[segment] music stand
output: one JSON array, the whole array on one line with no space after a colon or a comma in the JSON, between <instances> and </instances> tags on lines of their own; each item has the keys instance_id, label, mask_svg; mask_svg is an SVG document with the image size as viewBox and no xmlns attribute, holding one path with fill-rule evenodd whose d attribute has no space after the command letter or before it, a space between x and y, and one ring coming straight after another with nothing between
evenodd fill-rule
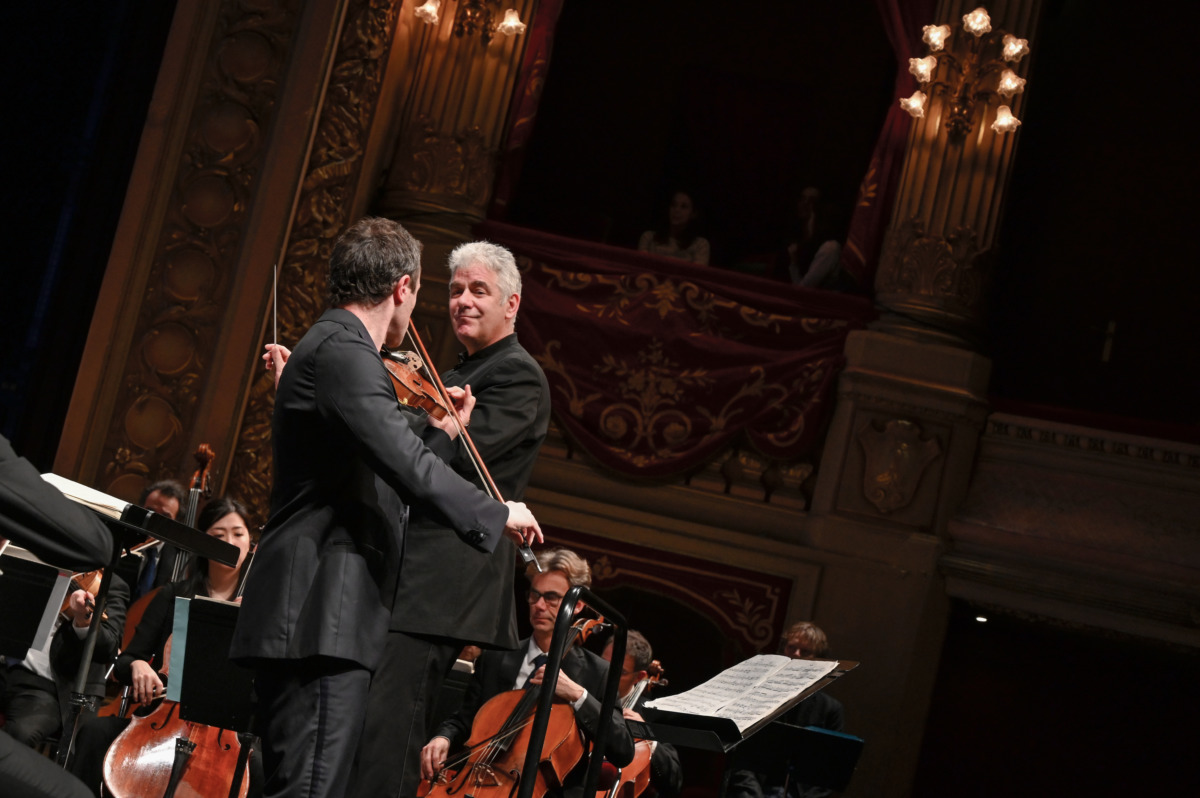
<instances>
[{"instance_id":1,"label":"music stand","mask_svg":"<svg viewBox=\"0 0 1200 798\"><path fill-rule=\"evenodd\" d=\"M235 732L241 745L229 794L233 798L240 789L253 737L253 672L233 662L228 655L238 615L238 606L230 602L198 596L194 600L176 598L170 669L172 677L168 684L167 699L178 701L180 719ZM197 645L189 645L189 640L203 641Z\"/></svg>"},{"instance_id":2,"label":"music stand","mask_svg":"<svg viewBox=\"0 0 1200 798\"><path fill-rule=\"evenodd\" d=\"M14 660L24 659L29 649L42 649L52 633L55 619L66 595L69 577L57 567L42 562L31 553L14 545L0 556L0 607L4 607L4 612L0 614L0 654Z\"/></svg>"},{"instance_id":3,"label":"music stand","mask_svg":"<svg viewBox=\"0 0 1200 798\"><path fill-rule=\"evenodd\" d=\"M647 722L626 721L634 736L664 741L675 745L731 754L750 739L755 739L751 762L760 759L765 763L777 763L790 760L804 783L843 791L853 774L864 743L861 738L814 727L801 727L782 722L778 719L807 698L822 690L838 678L858 666L857 661L839 660L836 668L816 682L743 731L729 718L671 712L644 706L642 712ZM724 776L727 785L729 774L728 768Z\"/></svg>"},{"instance_id":4,"label":"music stand","mask_svg":"<svg viewBox=\"0 0 1200 798\"><path fill-rule=\"evenodd\" d=\"M96 594L92 620L83 644L79 668L71 694L67 718L64 723L65 744L59 742L58 763L65 768L73 751L79 716L83 710L94 711L97 698L86 693L87 676L97 641L113 574L119 563L122 550L148 536L172 543L181 549L230 566L237 564L240 553L237 547L142 507L105 496L111 506L120 507L119 518L64 491L65 496L92 510L109 527L113 537L113 551Z\"/></svg>"}]
</instances>

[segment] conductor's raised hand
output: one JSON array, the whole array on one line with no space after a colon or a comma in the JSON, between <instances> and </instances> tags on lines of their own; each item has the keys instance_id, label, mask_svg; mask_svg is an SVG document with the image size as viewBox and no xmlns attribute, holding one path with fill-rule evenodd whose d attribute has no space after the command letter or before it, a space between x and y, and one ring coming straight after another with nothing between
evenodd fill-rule
<instances>
[{"instance_id":1,"label":"conductor's raised hand","mask_svg":"<svg viewBox=\"0 0 1200 798\"><path fill-rule=\"evenodd\" d=\"M518 546L544 542L543 534L537 521L523 502L505 502L509 509L509 514L504 533Z\"/></svg>"},{"instance_id":2,"label":"conductor's raised hand","mask_svg":"<svg viewBox=\"0 0 1200 798\"><path fill-rule=\"evenodd\" d=\"M289 349L281 345L272 343L265 344L266 353L262 356L266 369L274 373L275 388L278 388L279 381L285 364L289 358L291 353Z\"/></svg>"}]
</instances>

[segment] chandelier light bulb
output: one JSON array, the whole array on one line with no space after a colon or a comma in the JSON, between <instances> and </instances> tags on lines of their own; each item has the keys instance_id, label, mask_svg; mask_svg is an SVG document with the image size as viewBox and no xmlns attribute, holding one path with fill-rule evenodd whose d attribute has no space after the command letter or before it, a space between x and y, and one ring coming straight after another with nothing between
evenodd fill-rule
<instances>
[{"instance_id":1,"label":"chandelier light bulb","mask_svg":"<svg viewBox=\"0 0 1200 798\"><path fill-rule=\"evenodd\" d=\"M991 21L986 9L981 6L969 13L963 16L962 21L964 29L975 36L979 37L991 31Z\"/></svg>"},{"instance_id":2,"label":"chandelier light bulb","mask_svg":"<svg viewBox=\"0 0 1200 798\"><path fill-rule=\"evenodd\" d=\"M1014 95L1022 92L1026 83L1026 79L1020 78L1010 69L1005 69L1001 74L996 92L1003 97L1010 98Z\"/></svg>"},{"instance_id":3,"label":"chandelier light bulb","mask_svg":"<svg viewBox=\"0 0 1200 798\"><path fill-rule=\"evenodd\" d=\"M509 36L525 33L526 25L520 21L518 11L511 8L505 11L503 20L497 25L496 29L499 33Z\"/></svg>"},{"instance_id":4,"label":"chandelier light bulb","mask_svg":"<svg viewBox=\"0 0 1200 798\"><path fill-rule=\"evenodd\" d=\"M903 110L910 114L914 118L919 119L925 117L925 104L928 96L923 92L918 90L910 98L900 98L899 103Z\"/></svg>"},{"instance_id":5,"label":"chandelier light bulb","mask_svg":"<svg viewBox=\"0 0 1200 798\"><path fill-rule=\"evenodd\" d=\"M1019 62L1022 57L1029 53L1028 40L1019 38L1011 34L1005 34L1002 41L1002 58L1013 63Z\"/></svg>"},{"instance_id":6,"label":"chandelier light bulb","mask_svg":"<svg viewBox=\"0 0 1200 798\"><path fill-rule=\"evenodd\" d=\"M917 79L922 84L926 84L930 82L938 62L936 56L930 55L923 58L909 58L909 70Z\"/></svg>"},{"instance_id":7,"label":"chandelier light bulb","mask_svg":"<svg viewBox=\"0 0 1200 798\"><path fill-rule=\"evenodd\" d=\"M951 34L951 26L944 24L942 25L927 25L923 27L923 41L928 45L931 52L936 52L941 51L944 47Z\"/></svg>"},{"instance_id":8,"label":"chandelier light bulb","mask_svg":"<svg viewBox=\"0 0 1200 798\"><path fill-rule=\"evenodd\" d=\"M427 24L435 25L439 22L438 12L440 4L440 0L427 0L424 4L416 8L414 12L415 16Z\"/></svg>"},{"instance_id":9,"label":"chandelier light bulb","mask_svg":"<svg viewBox=\"0 0 1200 798\"><path fill-rule=\"evenodd\" d=\"M996 133L1006 133L1014 131L1021 125L1021 121L1011 114L1010 106L1002 105L997 108L997 116L991 127Z\"/></svg>"}]
</instances>

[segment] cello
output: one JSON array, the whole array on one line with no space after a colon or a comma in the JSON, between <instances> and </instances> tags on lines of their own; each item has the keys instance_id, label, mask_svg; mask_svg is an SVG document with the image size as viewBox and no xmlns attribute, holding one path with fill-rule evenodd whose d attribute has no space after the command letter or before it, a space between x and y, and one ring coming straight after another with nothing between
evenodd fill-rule
<instances>
[{"instance_id":1,"label":"cello","mask_svg":"<svg viewBox=\"0 0 1200 798\"><path fill-rule=\"evenodd\" d=\"M524 689L503 692L486 701L476 714L464 751L458 757L446 761L425 794L426 798L450 798L461 794L465 798L506 798L515 794L521 784L532 724L541 686L528 686ZM547 731L534 778L533 798L542 798L551 787L561 786L568 773L579 763L585 752L585 745L571 705L556 702L552 707ZM606 624L602 619L577 621L571 628L571 636L563 653Z\"/></svg>"},{"instance_id":2,"label":"cello","mask_svg":"<svg viewBox=\"0 0 1200 798\"><path fill-rule=\"evenodd\" d=\"M218 798L231 794L245 798L248 791L248 766L244 763L238 768L241 745L235 732L181 719L178 702L159 697L134 712L129 724L112 743L104 757L103 780L109 795L118 798L174 798L175 794ZM194 501L189 501L189 524L194 525L199 494L205 490L207 483L207 470L212 460L212 448L202 445L206 459L193 481ZM162 675L167 676L173 637L169 637L164 647ZM233 597L235 601L240 597L246 569L242 569ZM238 785L237 792L230 792L233 783Z\"/></svg>"}]
</instances>

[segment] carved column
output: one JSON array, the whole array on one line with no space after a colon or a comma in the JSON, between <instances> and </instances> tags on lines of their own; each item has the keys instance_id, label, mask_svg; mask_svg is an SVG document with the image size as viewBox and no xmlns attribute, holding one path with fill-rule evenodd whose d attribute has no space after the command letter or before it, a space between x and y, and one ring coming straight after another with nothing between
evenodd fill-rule
<instances>
[{"instance_id":1,"label":"carved column","mask_svg":"<svg viewBox=\"0 0 1200 798\"><path fill-rule=\"evenodd\" d=\"M400 221L427 245L456 243L468 239L471 226L483 219L491 196L499 150L527 35L507 36L496 34L486 43L478 32L461 36L454 35L456 2L443 2L438 23L432 26L416 18L412 4L402 10L395 51L407 54L408 63L401 79L394 112L395 147L387 175L373 211ZM503 5L515 8L524 22L531 22L534 0L519 0Z\"/></svg>"},{"instance_id":2,"label":"carved column","mask_svg":"<svg viewBox=\"0 0 1200 798\"><path fill-rule=\"evenodd\" d=\"M876 282L876 298L883 315L873 328L920 340L973 348L979 339L994 256L994 247L1019 132L997 133L990 128L996 114L997 98L977 104L969 118L974 122L969 132L956 134L948 123L953 97L939 92L930 97L924 118L914 120L909 137L906 158L891 224L886 232ZM1032 41L1040 0L993 1L986 3L993 31L1001 30ZM979 0L942 0L930 24L956 24L979 4ZM1009 104L1020 119L1024 94L1017 94ZM1014 69L1024 75L1029 63L1027 56Z\"/></svg>"}]
</instances>

